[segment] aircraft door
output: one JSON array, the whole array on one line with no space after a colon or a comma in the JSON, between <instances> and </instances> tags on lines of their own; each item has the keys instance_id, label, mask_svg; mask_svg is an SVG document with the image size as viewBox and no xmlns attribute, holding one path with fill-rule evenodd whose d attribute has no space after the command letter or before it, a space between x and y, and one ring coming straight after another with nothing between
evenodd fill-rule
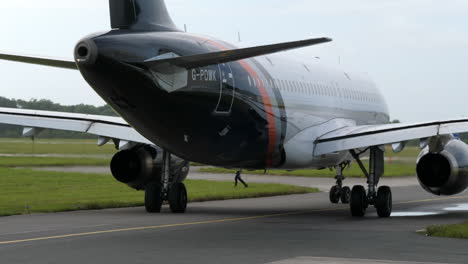
<instances>
[{"instance_id":1,"label":"aircraft door","mask_svg":"<svg viewBox=\"0 0 468 264\"><path fill-rule=\"evenodd\" d=\"M217 105L215 109L215 113L220 114L230 114L234 101L236 91L235 84L234 74L231 67L230 67L229 63L225 63L218 65L220 73L220 96Z\"/></svg>"}]
</instances>

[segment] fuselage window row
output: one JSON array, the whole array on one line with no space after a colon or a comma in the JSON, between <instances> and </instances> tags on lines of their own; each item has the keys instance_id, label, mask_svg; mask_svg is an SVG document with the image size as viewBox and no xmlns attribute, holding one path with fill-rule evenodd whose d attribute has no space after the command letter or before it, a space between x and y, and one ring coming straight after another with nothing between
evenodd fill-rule
<instances>
[{"instance_id":1,"label":"fuselage window row","mask_svg":"<svg viewBox=\"0 0 468 264\"><path fill-rule=\"evenodd\" d=\"M379 102L380 98L377 93L369 92L365 92L354 88L348 89L341 88L338 83L328 84L314 83L293 81L289 80L272 79L254 78L248 76L248 80L249 86L257 88L262 86L266 88L271 88L275 87L282 91L292 93L304 94L309 95L314 95L336 97L352 100L358 101L373 102Z\"/></svg>"}]
</instances>

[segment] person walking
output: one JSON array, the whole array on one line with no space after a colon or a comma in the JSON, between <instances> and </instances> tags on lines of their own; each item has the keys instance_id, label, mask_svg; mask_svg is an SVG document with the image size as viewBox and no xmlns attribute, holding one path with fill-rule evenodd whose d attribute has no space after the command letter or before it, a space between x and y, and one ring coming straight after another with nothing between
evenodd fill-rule
<instances>
[{"instance_id":1,"label":"person walking","mask_svg":"<svg viewBox=\"0 0 468 264\"><path fill-rule=\"evenodd\" d=\"M235 187L239 186L238 185L239 180L244 186L246 188L248 188L248 184L242 179L241 175L242 171L240 170L238 171L237 172L235 178Z\"/></svg>"}]
</instances>

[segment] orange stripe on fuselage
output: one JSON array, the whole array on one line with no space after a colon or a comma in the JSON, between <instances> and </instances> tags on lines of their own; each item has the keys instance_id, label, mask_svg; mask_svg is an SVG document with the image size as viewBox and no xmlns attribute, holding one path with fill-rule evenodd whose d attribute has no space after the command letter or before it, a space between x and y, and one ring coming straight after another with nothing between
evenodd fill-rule
<instances>
[{"instance_id":1,"label":"orange stripe on fuselage","mask_svg":"<svg viewBox=\"0 0 468 264\"><path fill-rule=\"evenodd\" d=\"M241 65L251 76L259 85L258 86L262 99L264 105L267 118L268 126L268 146L266 160L266 167L273 167L273 154L275 149L276 141L276 132L275 119L271 99L263 83L255 70L244 60L240 60L239 62ZM222 45L210 39L201 38L209 42L220 49L224 51L228 49Z\"/></svg>"}]
</instances>

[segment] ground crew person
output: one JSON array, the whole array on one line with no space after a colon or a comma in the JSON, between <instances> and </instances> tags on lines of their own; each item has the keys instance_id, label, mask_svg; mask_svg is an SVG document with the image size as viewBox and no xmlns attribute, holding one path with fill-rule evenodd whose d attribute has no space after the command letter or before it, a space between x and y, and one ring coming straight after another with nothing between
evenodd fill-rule
<instances>
[{"instance_id":1,"label":"ground crew person","mask_svg":"<svg viewBox=\"0 0 468 264\"><path fill-rule=\"evenodd\" d=\"M244 181L241 177L241 173L242 171L240 170L238 171L237 172L235 178L235 187L237 187L239 181L243 184L245 188L248 188L248 184L245 182Z\"/></svg>"}]
</instances>

